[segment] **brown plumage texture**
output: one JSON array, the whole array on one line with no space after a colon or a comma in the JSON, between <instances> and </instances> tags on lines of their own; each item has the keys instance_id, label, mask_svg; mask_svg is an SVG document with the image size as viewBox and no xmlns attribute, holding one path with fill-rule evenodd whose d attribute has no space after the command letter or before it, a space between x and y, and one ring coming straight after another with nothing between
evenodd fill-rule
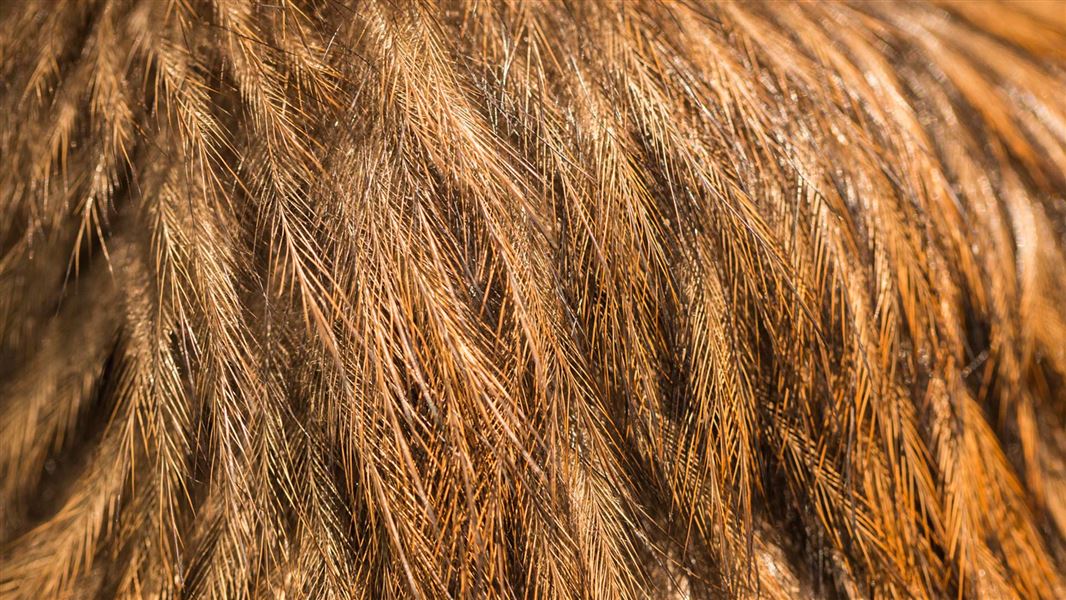
<instances>
[{"instance_id":1,"label":"brown plumage texture","mask_svg":"<svg viewBox=\"0 0 1066 600\"><path fill-rule=\"evenodd\" d=\"M0 599L26 598L1063 598L1066 543L1066 6L1061 2L752 3L444 0L10 0L0 7Z\"/></svg>"}]
</instances>

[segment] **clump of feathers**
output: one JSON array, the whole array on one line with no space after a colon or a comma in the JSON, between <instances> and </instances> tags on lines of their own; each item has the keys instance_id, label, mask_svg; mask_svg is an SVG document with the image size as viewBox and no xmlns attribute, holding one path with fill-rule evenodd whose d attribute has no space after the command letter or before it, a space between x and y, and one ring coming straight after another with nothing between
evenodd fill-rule
<instances>
[{"instance_id":1,"label":"clump of feathers","mask_svg":"<svg viewBox=\"0 0 1066 600\"><path fill-rule=\"evenodd\" d=\"M419 0L26 0L0 6L0 598L798 598L1063 598L1066 546L1066 16L1059 2L784 3Z\"/></svg>"}]
</instances>

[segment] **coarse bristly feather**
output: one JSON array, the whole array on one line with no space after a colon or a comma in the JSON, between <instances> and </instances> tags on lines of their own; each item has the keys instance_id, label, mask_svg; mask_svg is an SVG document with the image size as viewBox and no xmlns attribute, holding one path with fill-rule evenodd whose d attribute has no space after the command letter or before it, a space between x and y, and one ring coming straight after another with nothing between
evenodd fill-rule
<instances>
[{"instance_id":1,"label":"coarse bristly feather","mask_svg":"<svg viewBox=\"0 0 1066 600\"><path fill-rule=\"evenodd\" d=\"M1066 6L1059 0L864 2L520 0L25 0L0 3L0 568L0 598L1033 598L1066 598Z\"/></svg>"}]
</instances>

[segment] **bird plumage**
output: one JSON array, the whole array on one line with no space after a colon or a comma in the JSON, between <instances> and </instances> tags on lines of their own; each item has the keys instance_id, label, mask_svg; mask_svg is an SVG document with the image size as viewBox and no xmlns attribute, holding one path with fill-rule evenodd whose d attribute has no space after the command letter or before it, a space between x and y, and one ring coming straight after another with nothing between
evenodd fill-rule
<instances>
[{"instance_id":1,"label":"bird plumage","mask_svg":"<svg viewBox=\"0 0 1066 600\"><path fill-rule=\"evenodd\" d=\"M601 2L302 0L30 0L0 5L0 520L0 598L393 598L892 597L1057 598L1066 594L1066 17L1062 2Z\"/></svg>"}]
</instances>

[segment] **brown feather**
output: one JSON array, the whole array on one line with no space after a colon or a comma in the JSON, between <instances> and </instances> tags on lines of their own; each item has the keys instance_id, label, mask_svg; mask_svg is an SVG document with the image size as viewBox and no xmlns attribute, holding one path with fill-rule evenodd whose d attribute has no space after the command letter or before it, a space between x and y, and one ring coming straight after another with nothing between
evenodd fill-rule
<instances>
[{"instance_id":1,"label":"brown feather","mask_svg":"<svg viewBox=\"0 0 1066 600\"><path fill-rule=\"evenodd\" d=\"M704 598L733 597L1060 598L1066 594L1066 10L1061 1L779 2L348 0L31 0L0 3L0 504L0 598Z\"/></svg>"}]
</instances>

